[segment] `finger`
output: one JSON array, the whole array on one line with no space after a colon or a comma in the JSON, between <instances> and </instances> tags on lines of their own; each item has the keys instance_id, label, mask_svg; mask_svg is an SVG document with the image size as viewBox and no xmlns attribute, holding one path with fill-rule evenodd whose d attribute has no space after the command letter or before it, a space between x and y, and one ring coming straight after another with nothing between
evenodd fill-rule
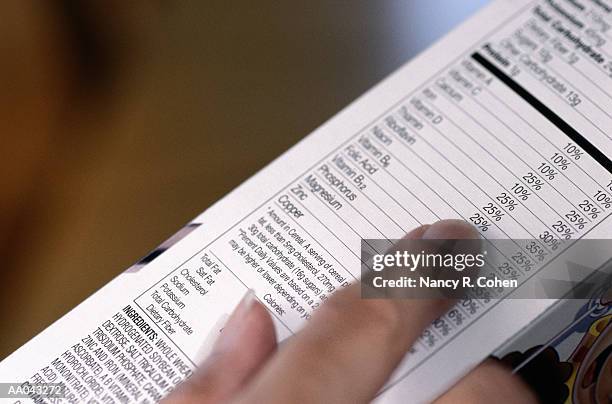
<instances>
[{"instance_id":1,"label":"finger","mask_svg":"<svg viewBox=\"0 0 612 404\"><path fill-rule=\"evenodd\" d=\"M228 398L258 370L269 357L276 347L276 341L270 316L263 306L255 301L252 293L248 293L229 319L210 356L194 375L163 401L172 403L189 402L196 400L200 402L217 402ZM404 237L408 238L418 238L430 225L425 225L413 230ZM248 319L243 322L242 317L247 313L251 304L255 305L254 313L248 314ZM243 338L248 342L242 341L242 332L249 334ZM228 367L229 373L233 373L233 377L227 377ZM238 337L232 336L237 333Z\"/></svg>"},{"instance_id":2,"label":"finger","mask_svg":"<svg viewBox=\"0 0 612 404\"><path fill-rule=\"evenodd\" d=\"M458 404L465 403L476 404L480 403L515 404L523 404L538 403L536 396L520 378L512 374L510 370L501 364L493 360L487 360L471 372L435 402L435 404Z\"/></svg>"},{"instance_id":3,"label":"finger","mask_svg":"<svg viewBox=\"0 0 612 404\"><path fill-rule=\"evenodd\" d=\"M420 239L423 235L431 226L432 225L426 224L412 230L406 234L403 238L406 239Z\"/></svg>"},{"instance_id":4,"label":"finger","mask_svg":"<svg viewBox=\"0 0 612 404\"><path fill-rule=\"evenodd\" d=\"M215 344L209 357L188 380L181 384L178 389L168 396L165 402L170 403L208 403L225 402L239 390L266 362L276 348L276 338L273 323L269 313L263 305L257 301L253 292L249 290L229 319Z\"/></svg>"},{"instance_id":5,"label":"finger","mask_svg":"<svg viewBox=\"0 0 612 404\"><path fill-rule=\"evenodd\" d=\"M335 294L315 312L308 325L285 344L254 379L240 397L249 402L317 402L351 403L368 401L376 394L425 327L449 308L451 301L439 299L360 299L360 284L354 284ZM460 238L475 238L479 235L473 227L462 221L446 220L412 232L408 237L435 238L451 237Z\"/></svg>"}]
</instances>

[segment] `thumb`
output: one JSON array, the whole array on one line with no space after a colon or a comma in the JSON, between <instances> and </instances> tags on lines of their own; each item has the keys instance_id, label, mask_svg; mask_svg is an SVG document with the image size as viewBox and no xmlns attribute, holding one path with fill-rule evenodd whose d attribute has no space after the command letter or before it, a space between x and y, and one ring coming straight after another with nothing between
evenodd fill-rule
<instances>
[{"instance_id":1,"label":"thumb","mask_svg":"<svg viewBox=\"0 0 612 404\"><path fill-rule=\"evenodd\" d=\"M267 360L276 348L277 343L272 318L266 309L257 299L254 293L249 289L231 316L218 338L209 357L196 371L191 377L182 384L163 401L167 403L208 403L228 401L259 369Z\"/></svg>"}]
</instances>

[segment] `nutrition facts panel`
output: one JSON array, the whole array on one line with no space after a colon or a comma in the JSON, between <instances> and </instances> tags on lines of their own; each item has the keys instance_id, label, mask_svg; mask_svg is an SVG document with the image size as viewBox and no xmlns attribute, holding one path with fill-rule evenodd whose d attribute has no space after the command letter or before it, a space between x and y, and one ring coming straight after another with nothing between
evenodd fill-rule
<instances>
[{"instance_id":1,"label":"nutrition facts panel","mask_svg":"<svg viewBox=\"0 0 612 404\"><path fill-rule=\"evenodd\" d=\"M334 292L359 280L362 264L370 254L384 253L396 240L417 226L455 217L473 223L495 255L486 268L498 278L523 282L556 269L560 256L583 238L610 237L612 217L612 4L609 0L498 0L442 41L376 87L199 217L144 260L124 273L4 361L0 367L0 378L50 382L63 380L85 397L106 396L160 399L191 373L208 353L224 322L246 290L251 289L273 316L280 341L298 331ZM476 291L425 330L394 374L383 396L403 401L407 394L416 402L430 401L484 358L548 310L556 300L503 300ZM102 373L72 373L71 366L83 368L81 354Z\"/></svg>"},{"instance_id":2,"label":"nutrition facts panel","mask_svg":"<svg viewBox=\"0 0 612 404\"><path fill-rule=\"evenodd\" d=\"M278 192L273 197L211 243L181 267L181 271L193 272L215 266L233 273L236 282L254 290L278 321L281 334L291 335L331 293L358 279L360 270L361 239L379 239L384 242L371 246L372 253L379 253L416 226L446 218L461 218L474 224L495 249L495 239L516 239L514 244L504 243L503 259L494 270L500 277L524 280L547 264L552 258L598 226L612 213L612 164L608 157L612 149L612 55L610 10L600 2L547 0L531 3L462 56L445 67L377 119ZM408 360L416 366L499 301L482 297L464 300L424 332ZM143 309L151 303L149 291L134 301Z\"/></svg>"}]
</instances>

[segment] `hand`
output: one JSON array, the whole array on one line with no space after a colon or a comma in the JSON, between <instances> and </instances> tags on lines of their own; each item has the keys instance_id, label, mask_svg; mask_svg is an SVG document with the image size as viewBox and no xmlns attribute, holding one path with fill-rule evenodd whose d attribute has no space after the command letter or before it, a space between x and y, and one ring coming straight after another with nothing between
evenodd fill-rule
<instances>
[{"instance_id":1,"label":"hand","mask_svg":"<svg viewBox=\"0 0 612 404\"><path fill-rule=\"evenodd\" d=\"M453 304L451 300L415 299L361 299L359 282L336 293L314 313L308 324L297 334L278 347L271 317L265 308L250 294L245 297L230 318L210 356L191 378L181 385L165 399L167 403L261 402L270 403L360 403L372 400L423 330ZM435 403L536 403L536 397L521 380L511 375L510 371L493 361L486 361L474 370L438 399ZM478 237L476 230L463 221L446 220L412 230L406 238L442 238L453 239Z\"/></svg>"}]
</instances>

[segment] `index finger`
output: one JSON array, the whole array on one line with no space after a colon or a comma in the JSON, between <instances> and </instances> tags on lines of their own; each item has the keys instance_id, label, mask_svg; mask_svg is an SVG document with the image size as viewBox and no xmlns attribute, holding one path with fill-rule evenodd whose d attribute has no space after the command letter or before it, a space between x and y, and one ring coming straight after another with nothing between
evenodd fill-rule
<instances>
[{"instance_id":1,"label":"index finger","mask_svg":"<svg viewBox=\"0 0 612 404\"><path fill-rule=\"evenodd\" d=\"M448 299L361 299L360 283L350 286L334 295L316 311L308 325L285 344L246 389L242 398L251 402L293 402L297 400L304 402L363 402L371 400L383 385L425 327L451 307L453 301ZM428 239L443 238L465 239L478 237L476 230L465 222L457 220L444 220L427 227L421 227L410 233L407 237Z\"/></svg>"}]
</instances>

